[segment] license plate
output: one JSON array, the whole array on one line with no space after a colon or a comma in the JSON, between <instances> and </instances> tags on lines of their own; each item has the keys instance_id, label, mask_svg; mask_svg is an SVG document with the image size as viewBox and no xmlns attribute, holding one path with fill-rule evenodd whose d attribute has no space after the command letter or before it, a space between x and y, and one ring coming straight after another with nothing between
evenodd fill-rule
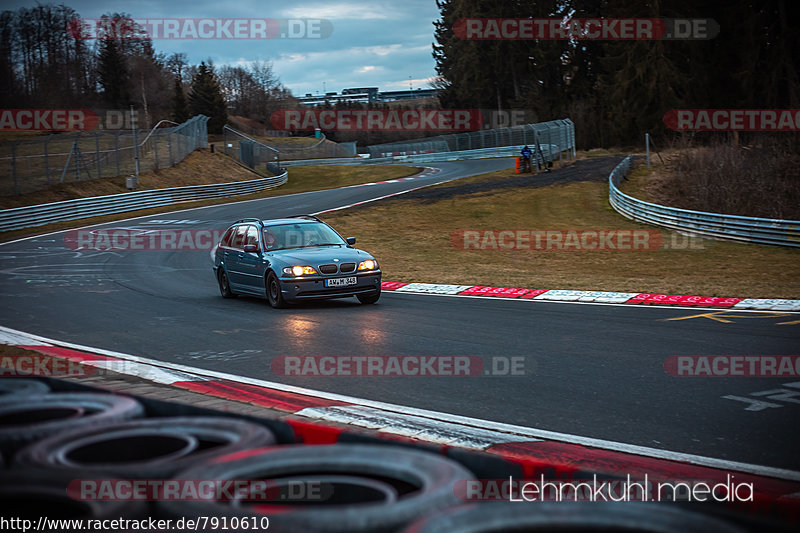
<instances>
[{"instance_id":1,"label":"license plate","mask_svg":"<svg viewBox=\"0 0 800 533\"><path fill-rule=\"evenodd\" d=\"M348 277L346 278L341 278L325 279L325 287L339 287L355 285L357 284L357 277Z\"/></svg>"}]
</instances>

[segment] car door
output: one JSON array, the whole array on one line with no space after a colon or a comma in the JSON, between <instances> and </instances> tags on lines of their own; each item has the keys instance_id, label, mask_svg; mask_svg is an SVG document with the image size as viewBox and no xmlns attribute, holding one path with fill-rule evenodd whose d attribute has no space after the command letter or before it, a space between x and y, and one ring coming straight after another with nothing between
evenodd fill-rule
<instances>
[{"instance_id":1,"label":"car door","mask_svg":"<svg viewBox=\"0 0 800 533\"><path fill-rule=\"evenodd\" d=\"M257 251L240 251L237 258L239 270L242 276L243 282L251 293L265 294L265 286L264 275L267 262L261 251L262 247L260 241L258 229L253 224L247 227L244 239L244 245L256 245Z\"/></svg>"},{"instance_id":2,"label":"car door","mask_svg":"<svg viewBox=\"0 0 800 533\"><path fill-rule=\"evenodd\" d=\"M247 276L244 275L239 261L244 254L243 246L246 240L248 225L240 225L235 227L230 243L223 251L223 260L225 263L229 281L234 288L242 289L247 287Z\"/></svg>"}]
</instances>

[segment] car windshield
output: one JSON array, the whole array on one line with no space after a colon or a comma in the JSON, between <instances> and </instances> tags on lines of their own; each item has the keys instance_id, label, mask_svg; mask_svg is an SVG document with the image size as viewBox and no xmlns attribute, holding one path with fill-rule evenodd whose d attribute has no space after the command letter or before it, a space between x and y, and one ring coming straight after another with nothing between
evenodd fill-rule
<instances>
[{"instance_id":1,"label":"car windshield","mask_svg":"<svg viewBox=\"0 0 800 533\"><path fill-rule=\"evenodd\" d=\"M268 226L263 229L263 235L264 249L268 251L315 246L346 245L342 237L326 224L314 222L297 223Z\"/></svg>"}]
</instances>

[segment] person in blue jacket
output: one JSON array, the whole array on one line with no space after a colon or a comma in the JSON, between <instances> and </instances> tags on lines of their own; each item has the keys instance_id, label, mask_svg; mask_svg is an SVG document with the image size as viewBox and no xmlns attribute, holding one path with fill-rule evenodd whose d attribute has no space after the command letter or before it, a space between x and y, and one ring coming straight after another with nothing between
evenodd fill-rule
<instances>
[{"instance_id":1,"label":"person in blue jacket","mask_svg":"<svg viewBox=\"0 0 800 533\"><path fill-rule=\"evenodd\" d=\"M530 148L526 145L521 149L522 161L522 167L521 172L531 172L531 158L532 152Z\"/></svg>"}]
</instances>

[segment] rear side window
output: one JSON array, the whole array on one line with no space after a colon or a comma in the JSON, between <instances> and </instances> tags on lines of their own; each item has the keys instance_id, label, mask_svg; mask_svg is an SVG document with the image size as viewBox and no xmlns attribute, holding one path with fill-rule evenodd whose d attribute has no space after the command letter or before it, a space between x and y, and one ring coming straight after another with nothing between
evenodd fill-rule
<instances>
[{"instance_id":1,"label":"rear side window","mask_svg":"<svg viewBox=\"0 0 800 533\"><path fill-rule=\"evenodd\" d=\"M220 241L219 245L222 246L230 246L231 244L231 239L234 233L235 227L231 227L225 232Z\"/></svg>"},{"instance_id":2,"label":"rear side window","mask_svg":"<svg viewBox=\"0 0 800 533\"><path fill-rule=\"evenodd\" d=\"M232 238L231 244L230 246L234 248L242 248L245 242L247 230L248 226L244 225L235 227L235 232Z\"/></svg>"}]
</instances>

